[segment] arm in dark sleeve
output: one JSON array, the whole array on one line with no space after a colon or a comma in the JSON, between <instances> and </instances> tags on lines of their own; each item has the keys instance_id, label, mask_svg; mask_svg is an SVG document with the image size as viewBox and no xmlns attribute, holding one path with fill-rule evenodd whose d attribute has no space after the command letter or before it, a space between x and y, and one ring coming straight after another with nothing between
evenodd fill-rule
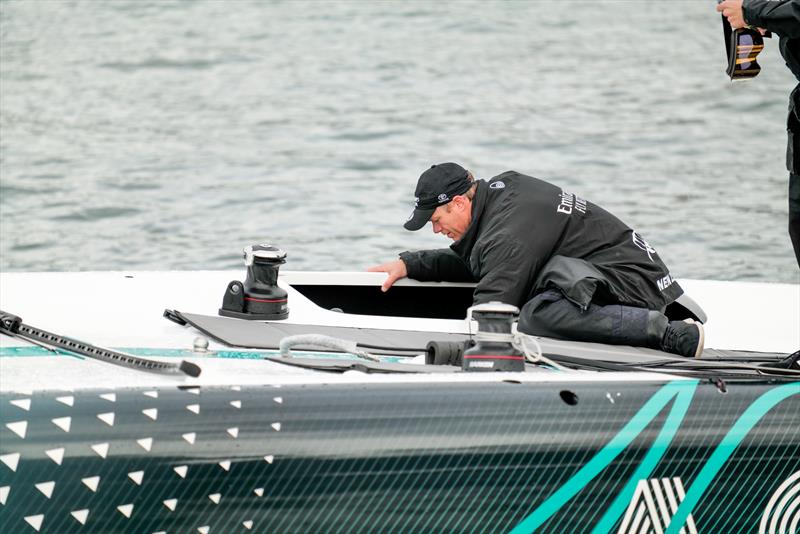
<instances>
[{"instance_id":1,"label":"arm in dark sleeve","mask_svg":"<svg viewBox=\"0 0 800 534\"><path fill-rule=\"evenodd\" d=\"M407 251L400 254L400 258L406 265L408 278L424 281L474 282L475 279L465 262L449 248L443 249L416 251Z\"/></svg>"},{"instance_id":2,"label":"arm in dark sleeve","mask_svg":"<svg viewBox=\"0 0 800 534\"><path fill-rule=\"evenodd\" d=\"M483 251L482 274L480 281L475 289L473 297L473 305L492 301L497 301L521 307L529 298L533 287L533 283L543 263L543 256L518 243L510 243L506 241L492 244Z\"/></svg>"},{"instance_id":3,"label":"arm in dark sleeve","mask_svg":"<svg viewBox=\"0 0 800 534\"><path fill-rule=\"evenodd\" d=\"M800 37L800 0L786 0L782 1L766 0L745 0L743 7L744 20L751 26L762 28L775 32L782 36L793 38Z\"/></svg>"}]
</instances>

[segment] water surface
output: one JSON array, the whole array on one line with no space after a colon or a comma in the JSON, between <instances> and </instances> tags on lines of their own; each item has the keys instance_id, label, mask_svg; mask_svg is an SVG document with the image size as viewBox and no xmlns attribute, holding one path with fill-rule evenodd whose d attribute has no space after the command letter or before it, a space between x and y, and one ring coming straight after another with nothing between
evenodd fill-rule
<instances>
[{"instance_id":1,"label":"water surface","mask_svg":"<svg viewBox=\"0 0 800 534\"><path fill-rule=\"evenodd\" d=\"M732 85L726 78L721 26L712 2L615 2L469 2L65 1L0 1L0 270L211 269L238 268L243 245L267 241L286 249L291 270L359 270L408 249L448 245L429 228L413 234L400 227L410 211L416 177L433 162L457 160L484 179L512 169L554 182L606 207L646 236L678 277L800 282L786 229L785 112L793 80L772 39L758 58L764 70L755 81Z\"/></svg>"}]
</instances>

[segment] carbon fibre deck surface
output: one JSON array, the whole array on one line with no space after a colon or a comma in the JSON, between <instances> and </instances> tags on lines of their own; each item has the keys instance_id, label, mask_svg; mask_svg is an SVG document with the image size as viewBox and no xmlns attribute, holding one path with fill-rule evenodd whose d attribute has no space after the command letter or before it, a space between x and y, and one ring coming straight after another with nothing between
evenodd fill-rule
<instances>
[{"instance_id":1,"label":"carbon fibre deck surface","mask_svg":"<svg viewBox=\"0 0 800 534\"><path fill-rule=\"evenodd\" d=\"M374 346L387 348L382 353L392 353L402 349L415 349L423 353L428 341L466 341L469 335L456 333L329 326L253 321L203 315L175 311L181 318L199 331L228 346L258 349L277 349L283 337L304 334L319 334L353 341L363 346ZM623 363L652 363L678 357L660 351L639 347L609 345L542 338L537 338L544 353L565 355ZM712 362L719 360L757 361L761 362L772 361L786 356L786 354L706 349L703 354L703 361ZM299 345L298 350L309 350L315 347Z\"/></svg>"}]
</instances>

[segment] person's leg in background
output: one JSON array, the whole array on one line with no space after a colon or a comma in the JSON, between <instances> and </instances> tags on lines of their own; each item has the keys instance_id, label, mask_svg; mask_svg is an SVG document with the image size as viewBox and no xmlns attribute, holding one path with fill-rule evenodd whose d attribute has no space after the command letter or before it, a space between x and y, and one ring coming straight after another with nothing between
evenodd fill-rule
<instances>
[{"instance_id":1,"label":"person's leg in background","mask_svg":"<svg viewBox=\"0 0 800 534\"><path fill-rule=\"evenodd\" d=\"M797 109L800 102L800 85L799 83L790 96L789 112L787 118L787 149L786 166L789 171L788 206L789 210L788 227L790 237L798 265L800 268L800 121L797 116Z\"/></svg>"},{"instance_id":2,"label":"person's leg in background","mask_svg":"<svg viewBox=\"0 0 800 534\"><path fill-rule=\"evenodd\" d=\"M800 175L792 173L789 177L789 219L788 224L789 232L798 266L800 268Z\"/></svg>"}]
</instances>

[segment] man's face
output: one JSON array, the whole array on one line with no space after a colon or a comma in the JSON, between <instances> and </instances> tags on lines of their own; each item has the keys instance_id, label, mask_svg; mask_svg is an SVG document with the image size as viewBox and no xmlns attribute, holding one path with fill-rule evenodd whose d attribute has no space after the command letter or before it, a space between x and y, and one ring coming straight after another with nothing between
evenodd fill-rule
<instances>
[{"instance_id":1,"label":"man's face","mask_svg":"<svg viewBox=\"0 0 800 534\"><path fill-rule=\"evenodd\" d=\"M437 207L430 219L432 224L434 233L440 233L455 241L459 240L463 235L469 226L471 218L471 202L463 196L455 196L452 201L447 204Z\"/></svg>"}]
</instances>

